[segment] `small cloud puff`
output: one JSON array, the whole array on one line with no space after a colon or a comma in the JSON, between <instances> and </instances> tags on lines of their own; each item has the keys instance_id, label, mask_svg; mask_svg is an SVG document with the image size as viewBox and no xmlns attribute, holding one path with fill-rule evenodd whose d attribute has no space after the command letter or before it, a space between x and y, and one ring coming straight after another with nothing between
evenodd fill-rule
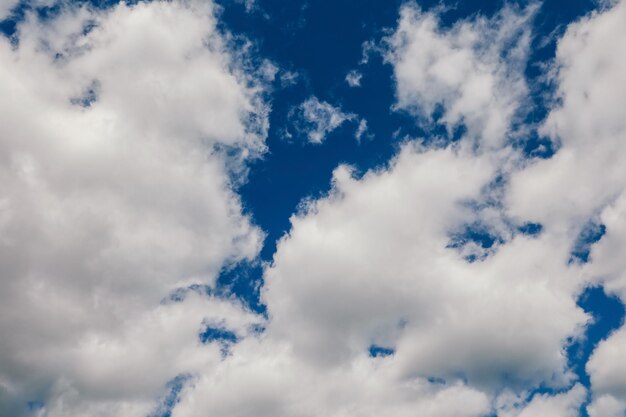
<instances>
[{"instance_id":1,"label":"small cloud puff","mask_svg":"<svg viewBox=\"0 0 626 417\"><path fill-rule=\"evenodd\" d=\"M327 135L346 121L353 120L358 116L352 113L345 113L339 108L332 105L324 101L320 101L317 97L312 96L290 111L289 117L292 121L297 132L302 135L306 135L309 142L315 144L320 144L325 140Z\"/></svg>"},{"instance_id":2,"label":"small cloud puff","mask_svg":"<svg viewBox=\"0 0 626 417\"><path fill-rule=\"evenodd\" d=\"M361 85L361 80L363 76L364 75L360 72L356 70L352 70L346 75L345 79L349 86L352 87L360 87Z\"/></svg>"},{"instance_id":3,"label":"small cloud puff","mask_svg":"<svg viewBox=\"0 0 626 417\"><path fill-rule=\"evenodd\" d=\"M369 130L368 124L366 119L361 119L357 128L355 132L355 137L359 143L364 135L368 138L373 138L373 135L370 133L368 133L368 128Z\"/></svg>"}]
</instances>

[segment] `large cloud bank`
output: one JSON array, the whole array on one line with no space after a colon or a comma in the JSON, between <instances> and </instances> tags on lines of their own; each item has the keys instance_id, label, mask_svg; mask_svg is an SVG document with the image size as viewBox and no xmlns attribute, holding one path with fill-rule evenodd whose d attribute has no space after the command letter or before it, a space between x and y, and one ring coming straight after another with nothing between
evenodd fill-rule
<instances>
[{"instance_id":1,"label":"large cloud bank","mask_svg":"<svg viewBox=\"0 0 626 417\"><path fill-rule=\"evenodd\" d=\"M580 384L566 354L570 342L582 339L591 318L575 302L587 286L602 285L626 302L623 253L626 246L626 116L626 1L572 23L560 39L550 73L558 99L539 129L559 150L549 159L530 159L515 144L529 129L521 125L529 102L525 74L536 4L523 9L508 6L490 18L478 16L444 27L436 14L408 4L401 8L397 27L383 41L384 59L393 67L397 102L393 109L410 113L419 123L444 125L450 133L462 127L460 138L409 138L389 164L361 175L345 164L335 169L327 196L304 202L265 270L261 296L267 315L253 313L235 299L208 296L192 284L212 285L223 266L257 257L264 235L243 212L235 186L245 176L246 162L264 154L268 111L263 76L228 34L218 31L214 7L208 2L176 1L117 5L105 10L64 6L58 16L44 21L27 14L14 40L0 39L0 265L0 416L228 416L233 417L377 416L464 417L577 417L584 406L592 417L622 416L626 410L626 330L620 329L598 345L587 366L591 387ZM573 261L571 254L588 224L604 224L607 233L592 248L588 263ZM318 126L317 143L347 117ZM475 237L478 232L497 237L484 246ZM170 298L177 288L193 288Z\"/></svg>"}]
</instances>

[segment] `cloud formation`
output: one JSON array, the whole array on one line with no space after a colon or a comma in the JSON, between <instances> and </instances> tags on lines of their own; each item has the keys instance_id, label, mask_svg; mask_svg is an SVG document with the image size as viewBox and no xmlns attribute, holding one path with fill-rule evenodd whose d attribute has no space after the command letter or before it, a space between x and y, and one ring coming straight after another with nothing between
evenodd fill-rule
<instances>
[{"instance_id":1,"label":"cloud formation","mask_svg":"<svg viewBox=\"0 0 626 417\"><path fill-rule=\"evenodd\" d=\"M294 127L297 133L306 137L311 144L320 144L326 139L327 135L345 122L356 118L355 114L343 112L340 108L334 106L325 101L321 101L313 95L291 111L289 117L293 121Z\"/></svg>"},{"instance_id":2,"label":"cloud formation","mask_svg":"<svg viewBox=\"0 0 626 417\"><path fill-rule=\"evenodd\" d=\"M261 295L267 314L255 313L235 298L218 297L212 289L221 270L240 261L256 261L265 235L244 212L236 187L245 180L247 163L265 154L269 110L266 81L282 73L284 86L296 76L269 63L259 67L249 55L250 48L219 28L214 4L205 1L183 0L114 5L106 9L64 5L48 20L31 12L19 23L15 42L0 36L0 281L0 346L0 416L55 416L293 417L306 416L535 417L576 417L584 406L592 417L622 416L626 408L626 372L621 359L626 348L626 330L621 328L599 344L586 367L592 381L589 390L578 381L567 352L571 343L582 340L592 319L576 302L588 286L601 285L626 301L623 253L626 246L625 118L626 60L626 1L592 14L571 25L558 42L557 55L551 69L557 100L538 131L559 146L550 159L531 159L513 144L530 97L525 74L536 4L523 9L507 6L491 17L477 16L444 26L436 11L423 11L410 2L401 7L397 24L382 43L395 80L396 110L406 111L427 134L442 124L449 138L406 139L388 163L363 173L345 163L334 170L327 195L304 201L263 272ZM317 145L346 121L358 122L357 140L369 132L366 120L312 96L288 114L298 134ZM582 233L591 223L607 229L585 262L571 258ZM346 82L358 87L361 74L349 73Z\"/></svg>"},{"instance_id":3,"label":"cloud formation","mask_svg":"<svg viewBox=\"0 0 626 417\"><path fill-rule=\"evenodd\" d=\"M146 415L168 380L221 356L200 344L197 336L205 319L222 320L240 330L256 319L234 302L205 299L164 306L159 304L174 288L199 283L212 285L224 264L257 257L264 234L243 214L239 197L232 191L248 160L263 153L267 126L262 84L246 68L245 57L230 46L228 38L217 30L212 3L189 1L120 4L106 10L62 5L57 16L44 20L30 11L17 28L17 43L0 36L0 208L0 262L2 266L2 290L0 297L0 407L3 415L18 416L29 411L25 404L41 404L46 416L94 415Z\"/></svg>"},{"instance_id":4,"label":"cloud formation","mask_svg":"<svg viewBox=\"0 0 626 417\"><path fill-rule=\"evenodd\" d=\"M208 376L181 401L180 416L199 415L196 406L219 415L253 413L241 408L240 402L262 408L262 415L305 415L313 410L323 415L415 415L484 415L495 412L500 416L577 416L588 396L570 369L566 349L571 340L580 340L590 319L575 302L584 287L598 283L583 264L568 261L578 236L593 210L585 211L585 204L572 209L583 213L558 215L561 208L545 209L577 194L576 187L527 179L538 166L559 165L559 153L566 151L565 139L557 157L543 161L529 161L509 144L514 133L516 112L525 105L527 90L523 74L532 8L519 11L507 8L490 20L479 17L443 30L434 15L406 6L391 42L398 85L398 107L442 106L443 122L452 127L462 120L468 127L457 146L427 146L408 142L388 166L358 176L346 165L336 169L329 196L313 201L291 219L292 229L279 243L272 265L266 270L263 296L270 318L260 343L279 353L248 361L243 349L238 358L248 365L246 377L275 383L266 392L261 382L241 391L251 394L223 405L216 396L202 402L202 397L227 381ZM430 62L411 58L411 45L392 41L418 33L420 51L440 51L444 62L458 53L467 58L468 77L454 83L445 78L437 89L411 81L431 73ZM473 229L478 224L500 235L492 250L482 251ZM598 416L600 407L622 413L616 392L595 401L588 410ZM463 101L476 99L470 88L477 78L494 87L484 100L464 107ZM391 400L384 394L389 386L401 393L406 386L427 387L426 391L413 391L407 408L397 396ZM519 46L517 59L502 61L495 58L510 41ZM563 107L554 109L543 128L548 130L557 114L567 108L567 99ZM297 374L308 386L332 387L333 396L324 389L302 389ZM522 224L538 224L537 233L520 232ZM554 388L556 393L533 394L538 386ZM468 45L458 46L463 33L473 40ZM557 80L563 95L567 87L562 78ZM567 45L569 33L559 44L560 51ZM366 385L369 380L384 381L384 385ZM388 353L382 356L370 355L374 349ZM352 393L348 387L359 386L359 394ZM362 378L349 384L356 372ZM525 183L536 187L519 191ZM439 403L452 390L460 390Z\"/></svg>"},{"instance_id":5,"label":"cloud formation","mask_svg":"<svg viewBox=\"0 0 626 417\"><path fill-rule=\"evenodd\" d=\"M556 58L555 79L561 104L550 113L543 127L543 132L560 145L560 149L553 158L532 165L518 175L512 183L510 202L516 214L531 217L547 225L556 233L570 239L581 232L589 221L604 225L606 233L591 249L589 262L584 269L587 279L594 284L600 284L626 302L626 281L622 254L626 246L626 178L623 174L623 166L626 159L626 121L623 111L626 101L622 92L626 87L626 46L623 41L626 37L626 4L622 1L613 7L591 15L570 26L559 43ZM626 330L621 328L598 346L587 366L591 379L594 401L589 410L592 417L622 415L626 409L626 370L617 357L626 350Z\"/></svg>"},{"instance_id":6,"label":"cloud formation","mask_svg":"<svg viewBox=\"0 0 626 417\"><path fill-rule=\"evenodd\" d=\"M345 79L349 86L352 87L360 87L361 85L361 80L363 76L364 75L360 72L356 70L352 70L346 75Z\"/></svg>"},{"instance_id":7,"label":"cloud formation","mask_svg":"<svg viewBox=\"0 0 626 417\"><path fill-rule=\"evenodd\" d=\"M407 3L401 10L397 29L386 41L389 47L386 58L393 66L396 81L397 109L404 110L424 120L443 124L452 136L454 130L462 126L466 127L468 140L478 142L482 147L493 148L505 143L515 116L527 91L524 72L528 51L531 27L529 23L537 7L533 4L522 10L507 6L491 18L480 17L455 23L451 28L442 29L436 11L425 12L413 3Z\"/></svg>"},{"instance_id":8,"label":"cloud formation","mask_svg":"<svg viewBox=\"0 0 626 417\"><path fill-rule=\"evenodd\" d=\"M9 16L14 8L19 2L19 0L7 0L1 3L0 4L0 20L3 20Z\"/></svg>"}]
</instances>

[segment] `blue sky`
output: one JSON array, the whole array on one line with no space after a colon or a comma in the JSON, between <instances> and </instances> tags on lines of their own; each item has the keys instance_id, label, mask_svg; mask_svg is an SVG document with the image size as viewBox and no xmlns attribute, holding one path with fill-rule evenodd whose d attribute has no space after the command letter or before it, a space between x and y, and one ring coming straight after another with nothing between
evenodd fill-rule
<instances>
[{"instance_id":1,"label":"blue sky","mask_svg":"<svg viewBox=\"0 0 626 417\"><path fill-rule=\"evenodd\" d=\"M626 2L617 0L533 1L371 1L185 0L132 2L48 0L6 0L0 4L0 253L0 417L27 416L263 416L578 417L626 416L625 314L626 184L623 168L626 157Z\"/></svg>"}]
</instances>

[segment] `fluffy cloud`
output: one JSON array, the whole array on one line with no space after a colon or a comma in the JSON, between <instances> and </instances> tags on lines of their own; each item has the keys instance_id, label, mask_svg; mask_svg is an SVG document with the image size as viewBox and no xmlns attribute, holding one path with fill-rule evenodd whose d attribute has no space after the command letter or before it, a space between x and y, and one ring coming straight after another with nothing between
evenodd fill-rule
<instances>
[{"instance_id":1,"label":"fluffy cloud","mask_svg":"<svg viewBox=\"0 0 626 417\"><path fill-rule=\"evenodd\" d=\"M0 3L0 21L8 17L13 9L19 2L19 0L7 0Z\"/></svg>"},{"instance_id":2,"label":"fluffy cloud","mask_svg":"<svg viewBox=\"0 0 626 417\"><path fill-rule=\"evenodd\" d=\"M407 143L388 168L370 172L356 179L347 166L336 169L330 196L310 203L303 212L292 217L292 230L280 242L272 265L266 270L263 297L270 315L263 336L244 339L218 367L204 370L193 384L188 385L172 415L177 417L214 416L269 416L344 415L367 416L386 414L397 416L484 416L495 409L505 417L542 415L570 417L585 399L586 391L578 385L565 395L533 397L529 403L520 397L539 384L562 388L571 384L564 351L568 337L578 337L587 318L574 302L582 283L578 268L567 267L568 246L562 246L554 253L555 242L549 235L536 237L517 236L482 262L469 263L460 252L449 246L449 232L476 216L469 201L481 197L497 168L492 158L449 149L429 150ZM495 400L497 393L507 387L514 401ZM377 349L385 354L372 354Z\"/></svg>"},{"instance_id":3,"label":"fluffy cloud","mask_svg":"<svg viewBox=\"0 0 626 417\"><path fill-rule=\"evenodd\" d=\"M524 100L526 88L522 75L529 35L527 26L534 7L523 11L505 9L490 20L478 17L443 30L433 13L423 13L413 6L403 7L397 31L387 40L392 49L388 55L397 79L398 106L429 116L438 104L443 107L443 120L452 127L462 121L469 127L462 144L452 149L430 150L407 144L387 169L370 172L358 180L347 167L337 168L330 196L311 203L292 219L292 230L280 242L271 267L266 272L263 296L271 317L267 337L291 341L295 354L325 369L335 369L361 355L374 345L395 352L388 360L400 381L421 380L452 382L460 378L489 394L506 385L520 390L542 384L565 388L572 381L564 351L568 338L579 337L588 318L575 304L576 297L585 283L580 267L567 265L571 242L549 232L533 238L508 231L507 240L480 262L467 262L471 244L455 246L452 236L477 221L485 221L491 227L506 229L497 208L481 203L491 199L499 173L510 170L510 152L476 152L473 143L478 139L487 151L505 143L516 111ZM479 97L474 90L486 88L485 102L467 102ZM508 48L508 63L499 57Z\"/></svg>"},{"instance_id":4,"label":"fluffy cloud","mask_svg":"<svg viewBox=\"0 0 626 417\"><path fill-rule=\"evenodd\" d=\"M26 404L36 398L40 400L46 416L107 416L113 414L123 416L146 416L155 409L157 396L165 394L165 383L177 376L193 376L201 368L215 368L223 358L222 347L218 343L202 344L198 336L206 326L219 326L233 332L240 337L249 336L261 319L255 315L247 312L239 303L209 298L194 294L181 303L169 303L133 315L127 320L109 324L116 328L102 329L93 326L71 345L45 349L32 347L21 338L17 340L25 350L20 353L20 358L29 359L30 370L24 370L22 363L4 370L13 373L15 379L2 382L9 395L14 394L23 404L16 404L13 397L14 416L26 410ZM41 343L51 343L50 336Z\"/></svg>"},{"instance_id":5,"label":"fluffy cloud","mask_svg":"<svg viewBox=\"0 0 626 417\"><path fill-rule=\"evenodd\" d=\"M554 395L546 394L538 394L533 397L530 402L526 403L512 396L504 394L499 398L498 417L535 417L539 416L548 417L578 417L581 405L585 402L587 393L584 387L579 384L577 384L566 392Z\"/></svg>"},{"instance_id":6,"label":"fluffy cloud","mask_svg":"<svg viewBox=\"0 0 626 417\"><path fill-rule=\"evenodd\" d=\"M554 158L533 164L513 178L508 202L512 214L542 222L549 233L561 236L564 241L572 241L590 220L606 227L606 234L591 250L590 263L583 268L588 281L602 284L626 301L626 279L623 272L625 266L622 255L626 246L626 179L623 168L626 160L626 121L623 110L626 106L626 100L622 92L626 87L626 26L626 4L622 1L613 7L591 15L570 26L558 45L555 74L561 104L551 112L542 131L561 146ZM626 351L626 339L622 328L598 347L588 365L595 400L589 409L592 416L623 415L626 402L626 377L617 353Z\"/></svg>"},{"instance_id":7,"label":"fluffy cloud","mask_svg":"<svg viewBox=\"0 0 626 417\"><path fill-rule=\"evenodd\" d=\"M475 215L468 202L479 197L496 171L491 159L446 150L421 152L407 145L387 171L369 173L359 180L352 178L346 167L336 170L332 195L312 204L305 213L292 218L292 230L278 245L273 267L267 271L264 295L272 321L267 334L291 340L297 353L322 366L335 366L366 351L371 344L395 349L392 361L405 378L417 377L451 380L463 375L471 384L490 390L499 387L505 379L511 385L539 384L566 385L569 380L563 346L567 338L576 335L587 318L575 303L575 296L581 285L580 275L566 266L568 247L555 248L550 236L534 238L519 235L483 262L468 263L462 254L450 247L450 233L472 220ZM549 321L541 320L547 316L556 318Z\"/></svg>"},{"instance_id":8,"label":"fluffy cloud","mask_svg":"<svg viewBox=\"0 0 626 417\"><path fill-rule=\"evenodd\" d=\"M445 95L434 97L430 103L442 105L447 116L458 110L469 131L459 146L430 150L410 141L389 165L356 178L350 167L342 166L335 171L329 196L310 202L291 219L292 229L279 243L272 264L265 270L263 297L270 318L262 338L243 340L218 369L204 372L196 384L187 388L174 416L223 415L297 416L302 415L359 416L388 415L461 416L484 415L494 411L503 416L575 417L586 398L586 390L578 385L570 387L574 378L568 367L565 349L571 338L580 338L589 318L576 304L576 298L587 282L582 266L568 263L574 236L559 234L550 228L535 237L514 233L502 218L502 212L512 212L521 223L528 220L507 205L499 208L488 201L508 195L509 190L499 191L497 178L503 173L516 177L515 152L485 152L506 143L515 111L523 100L525 86L516 72L493 60L496 52L483 50L484 44L503 38L496 49L514 37L522 60L529 10L519 15L506 9L492 21L467 21L447 31L437 28L434 15L421 15L412 7L404 8L395 40L403 33L425 32L430 35L420 39L420 49L455 54L459 47L445 45L469 33L483 40L464 48L476 76L492 80L499 90L472 114L456 101L475 96L467 89L473 78L432 89ZM472 242L456 245L454 236L479 221L506 233L506 239L474 263ZM403 93L414 91L414 84L402 85L400 70L422 72L421 62L397 60L395 64L401 106ZM540 385L569 390L557 395L536 395L527 400L528 391ZM475 152L474 142L484 142L484 152ZM446 116L451 127L461 120ZM500 395L505 388L510 398Z\"/></svg>"},{"instance_id":9,"label":"fluffy cloud","mask_svg":"<svg viewBox=\"0 0 626 417\"><path fill-rule=\"evenodd\" d=\"M320 415L335 417L346 416L370 417L385 414L401 417L418 415L426 417L480 417L489 410L488 398L482 393L466 386L459 381L446 385L434 385L423 379L400 381L394 367L387 359L371 358L363 354L331 370L320 369L314 364L303 359L295 353L288 342L280 342L268 337L259 339L249 338L235 348L232 356L214 368L208 369L194 386L189 386L183 396L181 403L174 409L173 417L197 417L209 414L217 417L236 416L245 417L290 417Z\"/></svg>"},{"instance_id":10,"label":"fluffy cloud","mask_svg":"<svg viewBox=\"0 0 626 417\"><path fill-rule=\"evenodd\" d=\"M598 396L610 395L619 400L622 404L626 402L626 378L624 374L626 371L626 366L621 359L626 345L626 329L622 328L611 335L606 341L602 342L594 352L593 356L587 365L587 370L591 376L594 394Z\"/></svg>"},{"instance_id":11,"label":"fluffy cloud","mask_svg":"<svg viewBox=\"0 0 626 417\"><path fill-rule=\"evenodd\" d=\"M28 411L27 403L42 404L47 415L142 415L169 379L221 356L199 342L198 335L205 319L241 328L258 320L230 301L188 299L177 305L159 305L172 289L194 283L213 284L223 264L256 257L264 235L242 213L240 201L231 188L243 171L245 161L262 153L267 125L261 85L246 69L244 58L217 29L212 6L209 2L176 1L117 5L107 10L64 6L52 20L41 20L32 12L18 26L16 46L0 37L0 234L0 261L2 268L0 306L0 405L12 416Z\"/></svg>"},{"instance_id":12,"label":"fluffy cloud","mask_svg":"<svg viewBox=\"0 0 626 417\"><path fill-rule=\"evenodd\" d=\"M506 140L512 122L527 91L524 73L530 36L529 21L537 7L531 5L523 11L508 7L490 19L481 17L456 23L451 29L441 29L436 12L424 12L411 2L401 9L398 29L386 40L389 48L385 58L393 65L397 86L397 108L408 111L426 121L431 120L442 105L443 112L437 121L444 124L451 133L461 125L465 126L469 138L488 148L500 146Z\"/></svg>"},{"instance_id":13,"label":"fluffy cloud","mask_svg":"<svg viewBox=\"0 0 626 417\"><path fill-rule=\"evenodd\" d=\"M289 116L292 120L295 128L298 133L306 136L309 142L315 144L320 144L325 140L327 135L345 122L355 119L357 115L350 113L345 113L339 108L332 105L313 96L306 100L290 112Z\"/></svg>"},{"instance_id":14,"label":"fluffy cloud","mask_svg":"<svg viewBox=\"0 0 626 417\"><path fill-rule=\"evenodd\" d=\"M435 13L404 5L396 32L386 40L397 83L397 106L430 123L443 123L451 132L463 124L467 131L457 145L428 148L413 140L404 144L389 164L359 176L347 165L336 168L328 196L308 202L291 219L291 231L279 241L272 263L266 266L262 294L269 316L256 316L235 300L207 297L200 286L169 298L170 291L193 284L211 285L224 264L257 257L263 235L244 214L232 184L242 180L246 161L263 153L267 122L261 78L276 76L277 67L265 66L258 75L225 34L218 32L211 3L196 1L154 2L99 10L65 6L55 19L43 21L31 14L18 26L18 44L0 37L0 98L0 130L0 259L3 290L0 294L0 334L0 382L1 415L90 416L146 416L162 408L176 417L215 416L368 416L479 417L495 412L501 417L575 417L588 394L568 368L567 343L581 337L589 318L575 303L584 286L598 282L625 298L622 260L626 182L621 174L624 132L622 85L626 87L623 38L625 3L574 24L559 43L555 81L562 104L551 112L542 131L563 145L553 159L528 162L507 145L528 90L523 76L534 6L523 10L506 8L491 19L476 17L442 29ZM626 347L623 328L598 347L587 367L593 384L592 417L622 415L626 404L626 370L615 365ZM313 143L322 143L329 132L357 117L312 96L290 114L298 130ZM578 234L590 218L607 226L607 234L593 249L590 264L567 263ZM502 237L487 249L474 239L476 224ZM530 221L542 224L541 234L521 234L516 226ZM530 394L539 386L559 389L557 394ZM167 400L167 381L183 384L169 393L181 399ZM210 330L229 335L229 342L210 339ZM365 135L367 124L362 119L357 132Z\"/></svg>"},{"instance_id":15,"label":"fluffy cloud","mask_svg":"<svg viewBox=\"0 0 626 417\"><path fill-rule=\"evenodd\" d=\"M556 81L562 105L551 112L543 128L544 133L560 144L561 148L553 158L532 165L517 176L513 183L510 204L518 215L533 217L542 222L561 226L583 223L623 192L625 182L620 163L626 155L623 138L626 131L626 123L621 110L624 100L619 87L626 85L626 61L623 57L625 31L622 24L626 11L623 1L619 6L600 14L596 14L570 26L567 32L558 44Z\"/></svg>"}]
</instances>

